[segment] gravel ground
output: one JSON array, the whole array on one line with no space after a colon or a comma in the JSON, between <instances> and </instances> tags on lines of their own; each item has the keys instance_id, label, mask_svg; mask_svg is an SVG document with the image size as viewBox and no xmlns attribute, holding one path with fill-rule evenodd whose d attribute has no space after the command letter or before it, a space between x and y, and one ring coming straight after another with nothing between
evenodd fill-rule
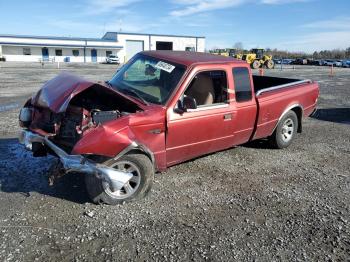
<instances>
[{"instance_id":1,"label":"gravel ground","mask_svg":"<svg viewBox=\"0 0 350 262\"><path fill-rule=\"evenodd\" d=\"M259 141L196 159L170 168L165 172L156 175L152 192L147 198L138 202L117 206L95 205L89 202L82 178L75 175L66 175L53 188L47 185L47 171L54 158L34 158L20 146L15 138L18 131L17 120L18 111L23 102L45 82L62 70L67 70L91 79L102 80L110 78L113 74L116 66L108 65L61 65L60 70L53 65L26 64L0 63L0 70L0 226L0 261L94 261L99 260L108 261L184 261L195 260L226 261L350 261L350 99L350 69L335 69L335 77L329 77L329 69L320 67L301 67L264 71L268 75L311 79L319 81L321 91L319 109L314 118L305 119L304 130L289 148L282 150L269 149L263 141Z\"/></svg>"}]
</instances>

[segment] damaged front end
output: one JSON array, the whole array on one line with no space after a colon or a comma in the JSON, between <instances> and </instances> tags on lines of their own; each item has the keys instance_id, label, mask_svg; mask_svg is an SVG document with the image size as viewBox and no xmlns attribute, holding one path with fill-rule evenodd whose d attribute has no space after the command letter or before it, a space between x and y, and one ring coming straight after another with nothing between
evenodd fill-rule
<instances>
[{"instance_id":1,"label":"damaged front end","mask_svg":"<svg viewBox=\"0 0 350 262\"><path fill-rule=\"evenodd\" d=\"M41 136L31 132L32 131L23 130L20 135L19 140L28 150L32 150L33 143L39 143L47 146L59 157L64 169L66 173L73 172L79 172L94 175L100 178L104 181L108 183L110 188L114 191L120 190L134 175L131 173L119 171L100 164L95 163L87 159L80 155L69 155L63 150L57 146L46 137Z\"/></svg>"},{"instance_id":2,"label":"damaged front end","mask_svg":"<svg viewBox=\"0 0 350 262\"><path fill-rule=\"evenodd\" d=\"M120 171L95 162L85 157L81 154L72 153L75 146L83 137L95 130L102 129L101 126L105 123L142 110L135 102L118 93L102 83L94 83L66 73L58 76L45 84L35 96L25 104L20 113L19 118L20 126L24 128L19 137L20 143L24 144L27 150L32 151L34 156L44 156L48 153L58 156L61 162L64 173L76 172L94 175L100 178L109 184L110 188L114 191L120 190L133 176L131 173Z\"/></svg>"}]
</instances>

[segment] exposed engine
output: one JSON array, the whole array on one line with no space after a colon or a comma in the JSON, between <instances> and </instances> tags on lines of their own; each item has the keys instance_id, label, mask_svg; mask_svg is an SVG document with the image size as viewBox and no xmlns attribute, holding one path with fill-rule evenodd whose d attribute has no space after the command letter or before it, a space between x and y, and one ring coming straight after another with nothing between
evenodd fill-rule
<instances>
[{"instance_id":1,"label":"exposed engine","mask_svg":"<svg viewBox=\"0 0 350 262\"><path fill-rule=\"evenodd\" d=\"M69 147L75 144L81 137L84 132L92 127L95 127L106 122L116 119L128 113L122 113L118 110L108 111L102 111L98 109L93 109L90 111L84 108L80 107L73 106L69 106L66 112L64 117L62 118L60 128L55 140L63 146L67 146Z\"/></svg>"},{"instance_id":2,"label":"exposed engine","mask_svg":"<svg viewBox=\"0 0 350 262\"><path fill-rule=\"evenodd\" d=\"M134 113L141 110L136 104L111 92L101 92L97 86L94 86L77 95L71 100L65 112L61 113L54 113L46 108L34 108L33 122L29 125L33 129L38 129L43 131L52 136L55 143L59 145L67 151L71 151L73 147L86 131L99 125L131 113Z\"/></svg>"}]
</instances>

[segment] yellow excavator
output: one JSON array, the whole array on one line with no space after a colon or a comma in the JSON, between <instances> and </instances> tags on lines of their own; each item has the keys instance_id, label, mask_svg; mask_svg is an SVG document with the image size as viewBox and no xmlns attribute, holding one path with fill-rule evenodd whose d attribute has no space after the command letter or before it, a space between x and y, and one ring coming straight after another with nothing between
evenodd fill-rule
<instances>
[{"instance_id":1,"label":"yellow excavator","mask_svg":"<svg viewBox=\"0 0 350 262\"><path fill-rule=\"evenodd\" d=\"M257 48L255 49L251 49L250 52L243 54L242 59L243 60L250 64L251 68L256 69L264 66L269 69L270 69L274 68L274 64L275 65L271 55L267 55L266 56L265 51L266 50Z\"/></svg>"}]
</instances>

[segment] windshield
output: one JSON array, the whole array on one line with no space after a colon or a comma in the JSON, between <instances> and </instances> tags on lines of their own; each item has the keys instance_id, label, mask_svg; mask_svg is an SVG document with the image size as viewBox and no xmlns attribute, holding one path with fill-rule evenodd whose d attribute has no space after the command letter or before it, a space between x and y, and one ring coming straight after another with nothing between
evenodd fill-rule
<instances>
[{"instance_id":1,"label":"windshield","mask_svg":"<svg viewBox=\"0 0 350 262\"><path fill-rule=\"evenodd\" d=\"M109 82L110 85L117 90L130 96L130 95L142 100L146 103L165 104L171 95L184 73L186 69L184 66L171 63L155 58L139 54L135 56L132 60L123 66Z\"/></svg>"}]
</instances>

